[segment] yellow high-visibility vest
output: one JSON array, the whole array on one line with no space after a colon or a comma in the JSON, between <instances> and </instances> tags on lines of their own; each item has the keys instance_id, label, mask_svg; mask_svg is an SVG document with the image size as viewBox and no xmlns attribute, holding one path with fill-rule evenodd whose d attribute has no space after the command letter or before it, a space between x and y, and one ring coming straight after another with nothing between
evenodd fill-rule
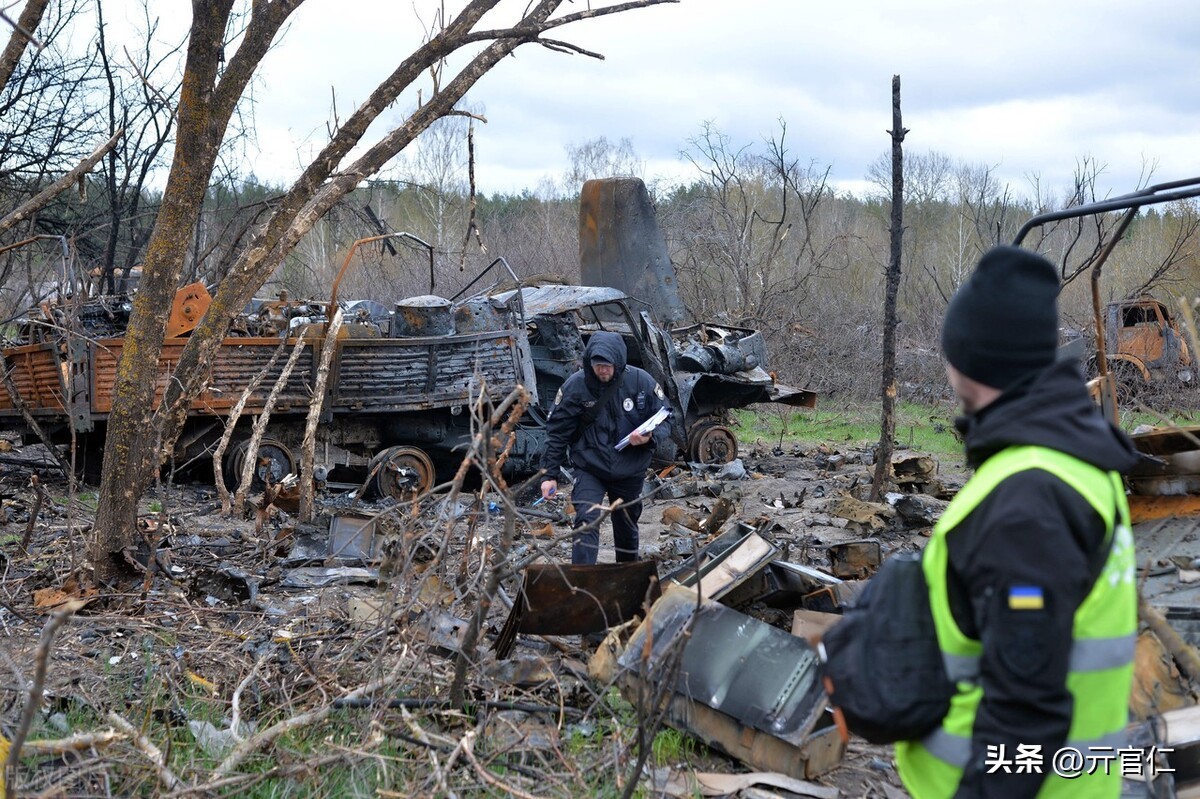
<instances>
[{"instance_id":1,"label":"yellow high-visibility vest","mask_svg":"<svg viewBox=\"0 0 1200 799\"><path fill-rule=\"evenodd\" d=\"M1105 471L1058 451L1043 447L1021 446L1005 449L985 461L943 513L921 558L938 639L949 677L958 689L939 728L919 741L900 742L896 746L897 767L903 783L914 799L935 799L954 796L971 753L973 724L984 691L978 680L982 643L965 635L956 623L950 608L947 586L948 552L947 537L1005 478L1029 469L1042 469L1062 480L1084 497L1106 523L1105 544L1112 543L1106 563L1094 586L1074 615L1070 668L1066 683L1075 701L1066 745L1080 751L1086 758L1090 749L1104 759L1123 746L1133 674L1133 656L1137 625L1136 558L1124 489L1118 473ZM1103 759L1093 773L1070 777L1057 776L1052 769L1053 752L1041 752L1041 768L1047 775L1038 797L1119 797L1121 786L1119 763L1110 759L1106 775Z\"/></svg>"}]
</instances>

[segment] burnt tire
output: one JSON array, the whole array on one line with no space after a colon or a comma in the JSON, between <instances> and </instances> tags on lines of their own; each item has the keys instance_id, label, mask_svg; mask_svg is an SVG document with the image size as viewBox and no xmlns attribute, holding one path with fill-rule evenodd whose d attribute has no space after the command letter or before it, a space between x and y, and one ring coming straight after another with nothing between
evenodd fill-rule
<instances>
[{"instance_id":1,"label":"burnt tire","mask_svg":"<svg viewBox=\"0 0 1200 799\"><path fill-rule=\"evenodd\" d=\"M688 457L691 462L706 464L720 464L729 463L738 457L738 443L735 435L729 428L719 424L708 422L694 424L688 434Z\"/></svg>"},{"instance_id":2,"label":"burnt tire","mask_svg":"<svg viewBox=\"0 0 1200 799\"><path fill-rule=\"evenodd\" d=\"M418 447L400 445L384 449L373 457L369 465L368 491L373 496L405 501L427 492L433 488L436 475L436 470L430 456Z\"/></svg>"},{"instance_id":3,"label":"burnt tire","mask_svg":"<svg viewBox=\"0 0 1200 799\"><path fill-rule=\"evenodd\" d=\"M288 447L275 439L263 438L260 442L257 455L257 464L254 470L251 486L251 490L261 490L269 482L274 485L288 475L296 471L296 460ZM249 439L242 439L225 456L222 466L226 485L233 490L238 486L244 466L249 443Z\"/></svg>"}]
</instances>

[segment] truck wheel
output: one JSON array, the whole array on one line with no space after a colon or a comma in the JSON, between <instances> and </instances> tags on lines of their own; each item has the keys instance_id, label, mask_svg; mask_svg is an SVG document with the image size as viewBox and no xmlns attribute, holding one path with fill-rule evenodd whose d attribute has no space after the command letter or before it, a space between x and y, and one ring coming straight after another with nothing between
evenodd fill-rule
<instances>
[{"instance_id":1,"label":"truck wheel","mask_svg":"<svg viewBox=\"0 0 1200 799\"><path fill-rule=\"evenodd\" d=\"M720 464L732 462L738 455L738 445L736 437L730 429L722 425L711 423L698 423L692 427L688 437L688 456L690 461L707 464Z\"/></svg>"},{"instance_id":2,"label":"truck wheel","mask_svg":"<svg viewBox=\"0 0 1200 799\"><path fill-rule=\"evenodd\" d=\"M374 495L404 501L424 493L433 488L436 473L432 460L424 451L416 447L406 446L394 446L383 450L373 457L368 469L375 474L370 481L370 487Z\"/></svg>"},{"instance_id":3,"label":"truck wheel","mask_svg":"<svg viewBox=\"0 0 1200 799\"><path fill-rule=\"evenodd\" d=\"M272 484L277 483L289 474L296 472L295 459L287 446L274 439L264 438L260 441L257 457L258 464L253 475L251 489L261 489L269 479ZM238 485L245 462L246 453L250 441L246 439L239 442L225 457L223 469L227 484L233 489Z\"/></svg>"}]
</instances>

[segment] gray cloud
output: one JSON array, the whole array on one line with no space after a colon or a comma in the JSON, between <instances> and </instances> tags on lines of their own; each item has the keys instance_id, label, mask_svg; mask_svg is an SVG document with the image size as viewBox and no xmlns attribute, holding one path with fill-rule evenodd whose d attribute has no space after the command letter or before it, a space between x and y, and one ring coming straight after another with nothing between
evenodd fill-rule
<instances>
[{"instance_id":1,"label":"gray cloud","mask_svg":"<svg viewBox=\"0 0 1200 799\"><path fill-rule=\"evenodd\" d=\"M840 185L858 185L871 162L890 149L891 77L900 74L907 152L935 150L960 160L991 166L1020 192L1034 174L1046 186L1066 188L1081 157L1108 165L1100 188L1119 194L1133 189L1146 161L1157 162L1159 182L1200 173L1200 89L1195 42L1200 41L1200 5L1184 0L1134 5L1113 0L1014 0L1000 5L928 0L900 3L853 0L819 4L782 0L687 0L562 28L555 36L605 54L604 62L526 45L475 86L469 102L486 109L489 124L477 128L478 180L483 191L518 191L566 169L566 147L596 138L630 138L641 159L684 173L677 154L708 120L738 144L759 145L785 118L793 156L827 166ZM296 150L322 138L334 85L342 118L421 40L413 8L429 10L434 3L310 0L298 12L287 36L271 55L258 94L257 118L264 147L254 164L260 176L285 182L298 174Z\"/></svg>"}]
</instances>

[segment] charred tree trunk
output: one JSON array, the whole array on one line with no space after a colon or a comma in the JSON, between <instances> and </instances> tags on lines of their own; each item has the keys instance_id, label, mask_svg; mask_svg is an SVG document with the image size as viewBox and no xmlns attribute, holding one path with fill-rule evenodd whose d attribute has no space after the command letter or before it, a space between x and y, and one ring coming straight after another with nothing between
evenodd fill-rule
<instances>
[{"instance_id":1,"label":"charred tree trunk","mask_svg":"<svg viewBox=\"0 0 1200 799\"><path fill-rule=\"evenodd\" d=\"M895 403L897 392L895 363L896 359L897 296L901 277L901 262L903 227L903 157L902 144L907 131L902 125L900 91L900 78L897 74L892 80L893 124L890 134L892 139L892 198L889 265L887 270L882 352L881 433L871 490L871 500L879 502L889 473L895 432Z\"/></svg>"},{"instance_id":2,"label":"charred tree trunk","mask_svg":"<svg viewBox=\"0 0 1200 799\"><path fill-rule=\"evenodd\" d=\"M110 582L124 571L119 552L132 543L139 497L162 461L152 408L158 382L159 361L166 325L182 268L187 242L191 239L223 136L236 104L278 30L297 4L256 5L244 37L233 58L226 59L223 45L234 0L195 0L178 115L178 140L160 210L147 250L140 282L116 374L91 551L97 579Z\"/></svg>"}]
</instances>

